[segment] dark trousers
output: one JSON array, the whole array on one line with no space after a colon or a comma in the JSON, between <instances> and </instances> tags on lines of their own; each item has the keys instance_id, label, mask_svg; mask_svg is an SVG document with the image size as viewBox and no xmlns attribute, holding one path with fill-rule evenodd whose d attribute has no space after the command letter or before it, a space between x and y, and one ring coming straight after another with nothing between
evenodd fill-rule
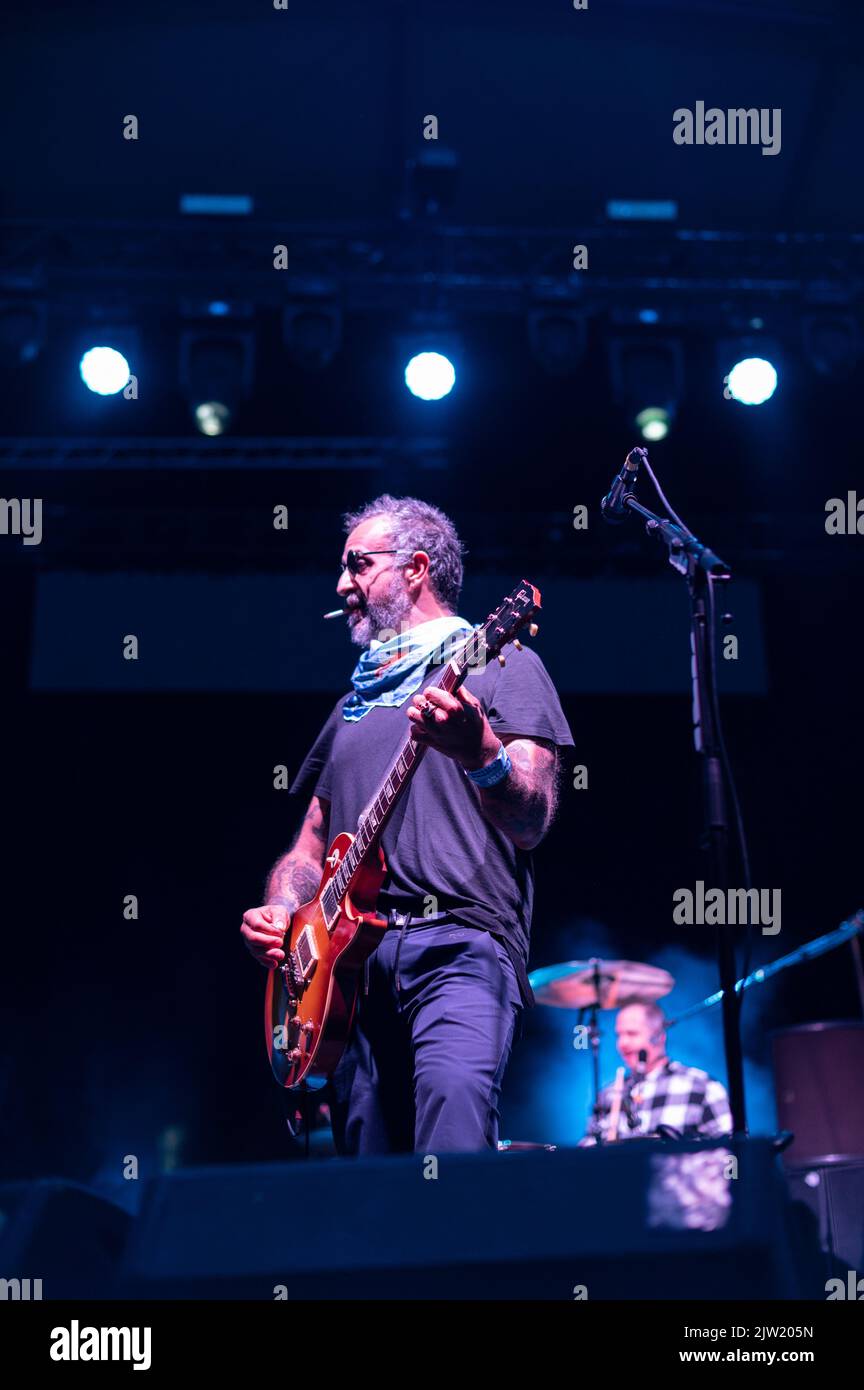
<instances>
[{"instance_id":1,"label":"dark trousers","mask_svg":"<svg viewBox=\"0 0 864 1390\"><path fill-rule=\"evenodd\" d=\"M425 1154L495 1148L498 1137L498 1102L521 1000L515 972L504 945L483 929L447 923L388 930L368 963L368 991L361 994L351 1040L330 1082L330 1099L334 1138L339 1154L356 1155L414 1151Z\"/></svg>"}]
</instances>

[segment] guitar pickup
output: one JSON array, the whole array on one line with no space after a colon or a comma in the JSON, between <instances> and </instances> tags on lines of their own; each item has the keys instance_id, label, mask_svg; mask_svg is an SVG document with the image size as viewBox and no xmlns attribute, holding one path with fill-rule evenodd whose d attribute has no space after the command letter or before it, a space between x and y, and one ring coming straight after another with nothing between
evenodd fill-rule
<instances>
[{"instance_id":1,"label":"guitar pickup","mask_svg":"<svg viewBox=\"0 0 864 1390\"><path fill-rule=\"evenodd\" d=\"M311 927L307 925L303 930L297 940L293 953L302 983L307 983L314 973L319 958L315 945Z\"/></svg>"}]
</instances>

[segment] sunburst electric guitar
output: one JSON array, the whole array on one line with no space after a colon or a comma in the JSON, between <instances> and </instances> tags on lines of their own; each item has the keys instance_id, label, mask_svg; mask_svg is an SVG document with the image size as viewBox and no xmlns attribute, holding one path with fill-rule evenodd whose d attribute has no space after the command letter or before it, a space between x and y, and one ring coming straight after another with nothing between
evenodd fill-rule
<instances>
[{"instance_id":1,"label":"sunburst electric guitar","mask_svg":"<svg viewBox=\"0 0 864 1390\"><path fill-rule=\"evenodd\" d=\"M336 1066L348 1040L355 1011L363 965L380 941L388 920L375 911L376 900L387 870L380 844L381 833L427 750L409 734L378 792L363 811L354 833L342 832L332 841L315 897L295 910L285 937L285 961L269 971L265 1002L266 1044L274 1076L285 1089L323 1085ZM524 626L534 635L542 596L535 586L524 580L472 634L446 665L438 682L440 689L454 693L470 671L497 657Z\"/></svg>"}]
</instances>

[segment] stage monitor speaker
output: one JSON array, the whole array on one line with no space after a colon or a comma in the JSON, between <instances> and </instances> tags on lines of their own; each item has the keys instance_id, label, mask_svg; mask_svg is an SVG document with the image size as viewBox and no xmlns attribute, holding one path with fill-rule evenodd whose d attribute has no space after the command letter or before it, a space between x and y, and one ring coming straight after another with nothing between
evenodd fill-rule
<instances>
[{"instance_id":1,"label":"stage monitor speaker","mask_svg":"<svg viewBox=\"0 0 864 1390\"><path fill-rule=\"evenodd\" d=\"M74 1182L57 1179L42 1179L31 1182L0 1183L0 1287L4 1299L34 1300L38 1299L113 1297L119 1262L132 1219L124 1208Z\"/></svg>"},{"instance_id":2,"label":"stage monitor speaker","mask_svg":"<svg viewBox=\"0 0 864 1390\"><path fill-rule=\"evenodd\" d=\"M864 1070L864 1021L816 1022L776 1031L772 1036L774 1072L779 1128L793 1132L796 1138L783 1154L786 1169L797 1170L805 1167L864 1160L864 1105L862 1101Z\"/></svg>"},{"instance_id":3,"label":"stage monitor speaker","mask_svg":"<svg viewBox=\"0 0 864 1390\"><path fill-rule=\"evenodd\" d=\"M793 1200L805 1203L818 1220L819 1242L825 1257L826 1276L846 1273L850 1268L864 1277L864 1162L846 1165L830 1165L799 1170L788 1174L789 1190Z\"/></svg>"},{"instance_id":4,"label":"stage monitor speaker","mask_svg":"<svg viewBox=\"0 0 864 1390\"><path fill-rule=\"evenodd\" d=\"M149 1182L126 1254L118 1296L134 1298L369 1299L547 1299L602 1298L757 1298L801 1296L802 1289L787 1222L791 1207L780 1166L768 1139L703 1146L645 1139L605 1147L470 1155L404 1156L178 1171ZM813 1263L819 1268L819 1250L813 1237Z\"/></svg>"}]
</instances>

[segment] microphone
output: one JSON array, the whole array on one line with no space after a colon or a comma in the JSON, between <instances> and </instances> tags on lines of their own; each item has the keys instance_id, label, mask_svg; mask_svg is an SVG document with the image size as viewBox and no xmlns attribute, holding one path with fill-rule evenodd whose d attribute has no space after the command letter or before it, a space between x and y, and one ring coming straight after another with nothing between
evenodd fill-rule
<instances>
[{"instance_id":1,"label":"microphone","mask_svg":"<svg viewBox=\"0 0 864 1390\"><path fill-rule=\"evenodd\" d=\"M629 1128L633 1130L638 1128L640 1121L634 1104L634 1093L637 1086L644 1078L645 1068L647 1061L647 1051L643 1047L638 1054L638 1066L633 1068L627 1081L625 1107Z\"/></svg>"},{"instance_id":2,"label":"microphone","mask_svg":"<svg viewBox=\"0 0 864 1390\"><path fill-rule=\"evenodd\" d=\"M639 464L647 460L647 450L642 447L634 447L627 455L623 468L615 478L608 493L601 501L601 515L610 524L618 524L625 518L628 510L623 501L624 497L635 485Z\"/></svg>"}]
</instances>

